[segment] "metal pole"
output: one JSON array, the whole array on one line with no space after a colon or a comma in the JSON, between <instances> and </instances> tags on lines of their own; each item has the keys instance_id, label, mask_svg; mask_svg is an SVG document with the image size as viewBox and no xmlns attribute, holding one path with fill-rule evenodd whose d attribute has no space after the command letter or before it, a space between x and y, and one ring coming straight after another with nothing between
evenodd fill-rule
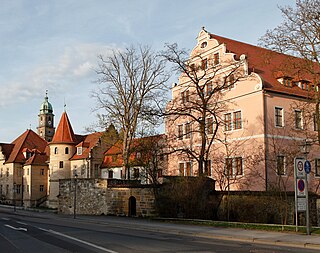
<instances>
[{"instance_id":1,"label":"metal pole","mask_svg":"<svg viewBox=\"0 0 320 253\"><path fill-rule=\"evenodd\" d=\"M305 178L306 186L305 184L306 190L306 231L307 235L310 235L310 223L309 210L309 206L308 191L308 177L306 172L305 174Z\"/></svg>"},{"instance_id":2,"label":"metal pole","mask_svg":"<svg viewBox=\"0 0 320 253\"><path fill-rule=\"evenodd\" d=\"M294 165L294 179L295 195L295 223L296 227L295 229L297 233L298 231L298 215L297 198L297 171L296 173L297 167L296 169L297 164L295 163L297 163L296 159L298 158L295 158Z\"/></svg>"},{"instance_id":3,"label":"metal pole","mask_svg":"<svg viewBox=\"0 0 320 253\"><path fill-rule=\"evenodd\" d=\"M13 187L13 198L14 208L14 212L16 212L16 193L15 195L16 189L16 185L14 182Z\"/></svg>"}]
</instances>

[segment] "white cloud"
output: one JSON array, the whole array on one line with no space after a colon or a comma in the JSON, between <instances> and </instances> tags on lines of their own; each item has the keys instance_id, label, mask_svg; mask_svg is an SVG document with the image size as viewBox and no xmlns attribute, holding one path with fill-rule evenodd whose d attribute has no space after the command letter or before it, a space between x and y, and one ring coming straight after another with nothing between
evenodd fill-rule
<instances>
[{"instance_id":1,"label":"white cloud","mask_svg":"<svg viewBox=\"0 0 320 253\"><path fill-rule=\"evenodd\" d=\"M73 46L69 46L64 49L62 54L45 62L38 63L38 65L31 67L25 66L29 70L24 69L28 74L22 74L13 80L3 81L0 85L1 90L0 95L0 107L4 107L11 104L22 102L35 97L43 97L44 92L47 88L57 94L61 93L76 85L84 82L93 81L95 77L94 69L97 65L97 54L104 54L116 47L112 45L92 44L86 44L82 43Z\"/></svg>"}]
</instances>

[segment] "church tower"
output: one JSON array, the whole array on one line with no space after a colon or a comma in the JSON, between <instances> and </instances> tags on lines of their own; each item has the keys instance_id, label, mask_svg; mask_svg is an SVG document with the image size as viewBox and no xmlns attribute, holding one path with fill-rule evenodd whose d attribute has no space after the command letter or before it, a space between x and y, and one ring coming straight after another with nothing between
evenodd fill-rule
<instances>
[{"instance_id":1,"label":"church tower","mask_svg":"<svg viewBox=\"0 0 320 253\"><path fill-rule=\"evenodd\" d=\"M39 122L39 124L37 128L38 132L38 135L44 139L48 142L51 142L53 138L55 132L54 123L54 117L52 105L50 104L48 100L47 92L46 90L46 95L44 99L44 101L41 105L40 110L40 112L38 116Z\"/></svg>"}]
</instances>

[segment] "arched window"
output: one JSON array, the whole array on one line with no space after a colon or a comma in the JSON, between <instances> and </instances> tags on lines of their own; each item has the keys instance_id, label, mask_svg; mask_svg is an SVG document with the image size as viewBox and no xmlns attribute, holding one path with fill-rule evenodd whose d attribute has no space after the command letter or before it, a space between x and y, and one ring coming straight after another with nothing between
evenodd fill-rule
<instances>
[{"instance_id":1,"label":"arched window","mask_svg":"<svg viewBox=\"0 0 320 253\"><path fill-rule=\"evenodd\" d=\"M69 154L69 148L67 146L65 149L65 154Z\"/></svg>"},{"instance_id":2,"label":"arched window","mask_svg":"<svg viewBox=\"0 0 320 253\"><path fill-rule=\"evenodd\" d=\"M54 149L54 154L58 154L58 148L56 146Z\"/></svg>"}]
</instances>

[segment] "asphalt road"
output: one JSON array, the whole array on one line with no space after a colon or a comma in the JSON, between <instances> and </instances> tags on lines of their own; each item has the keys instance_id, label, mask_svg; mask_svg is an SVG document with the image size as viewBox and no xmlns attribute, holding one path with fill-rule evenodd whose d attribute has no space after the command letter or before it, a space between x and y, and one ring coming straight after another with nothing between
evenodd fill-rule
<instances>
[{"instance_id":1,"label":"asphalt road","mask_svg":"<svg viewBox=\"0 0 320 253\"><path fill-rule=\"evenodd\" d=\"M153 229L144 229L143 222L140 225L138 219L131 223L129 218L108 217L104 217L93 222L85 219L74 219L70 216L63 216L48 214L35 214L19 210L13 214L13 210L0 208L0 253L15 252L39 252L43 253L56 252L107 252L111 253L134 252L229 252L275 253L286 252L307 252L305 253L318 252L317 250L311 250L295 248L264 245L233 241L227 241L216 239L195 237L191 235L174 233L175 225L173 224L166 227L167 232L157 228L158 223L154 222Z\"/></svg>"}]
</instances>

